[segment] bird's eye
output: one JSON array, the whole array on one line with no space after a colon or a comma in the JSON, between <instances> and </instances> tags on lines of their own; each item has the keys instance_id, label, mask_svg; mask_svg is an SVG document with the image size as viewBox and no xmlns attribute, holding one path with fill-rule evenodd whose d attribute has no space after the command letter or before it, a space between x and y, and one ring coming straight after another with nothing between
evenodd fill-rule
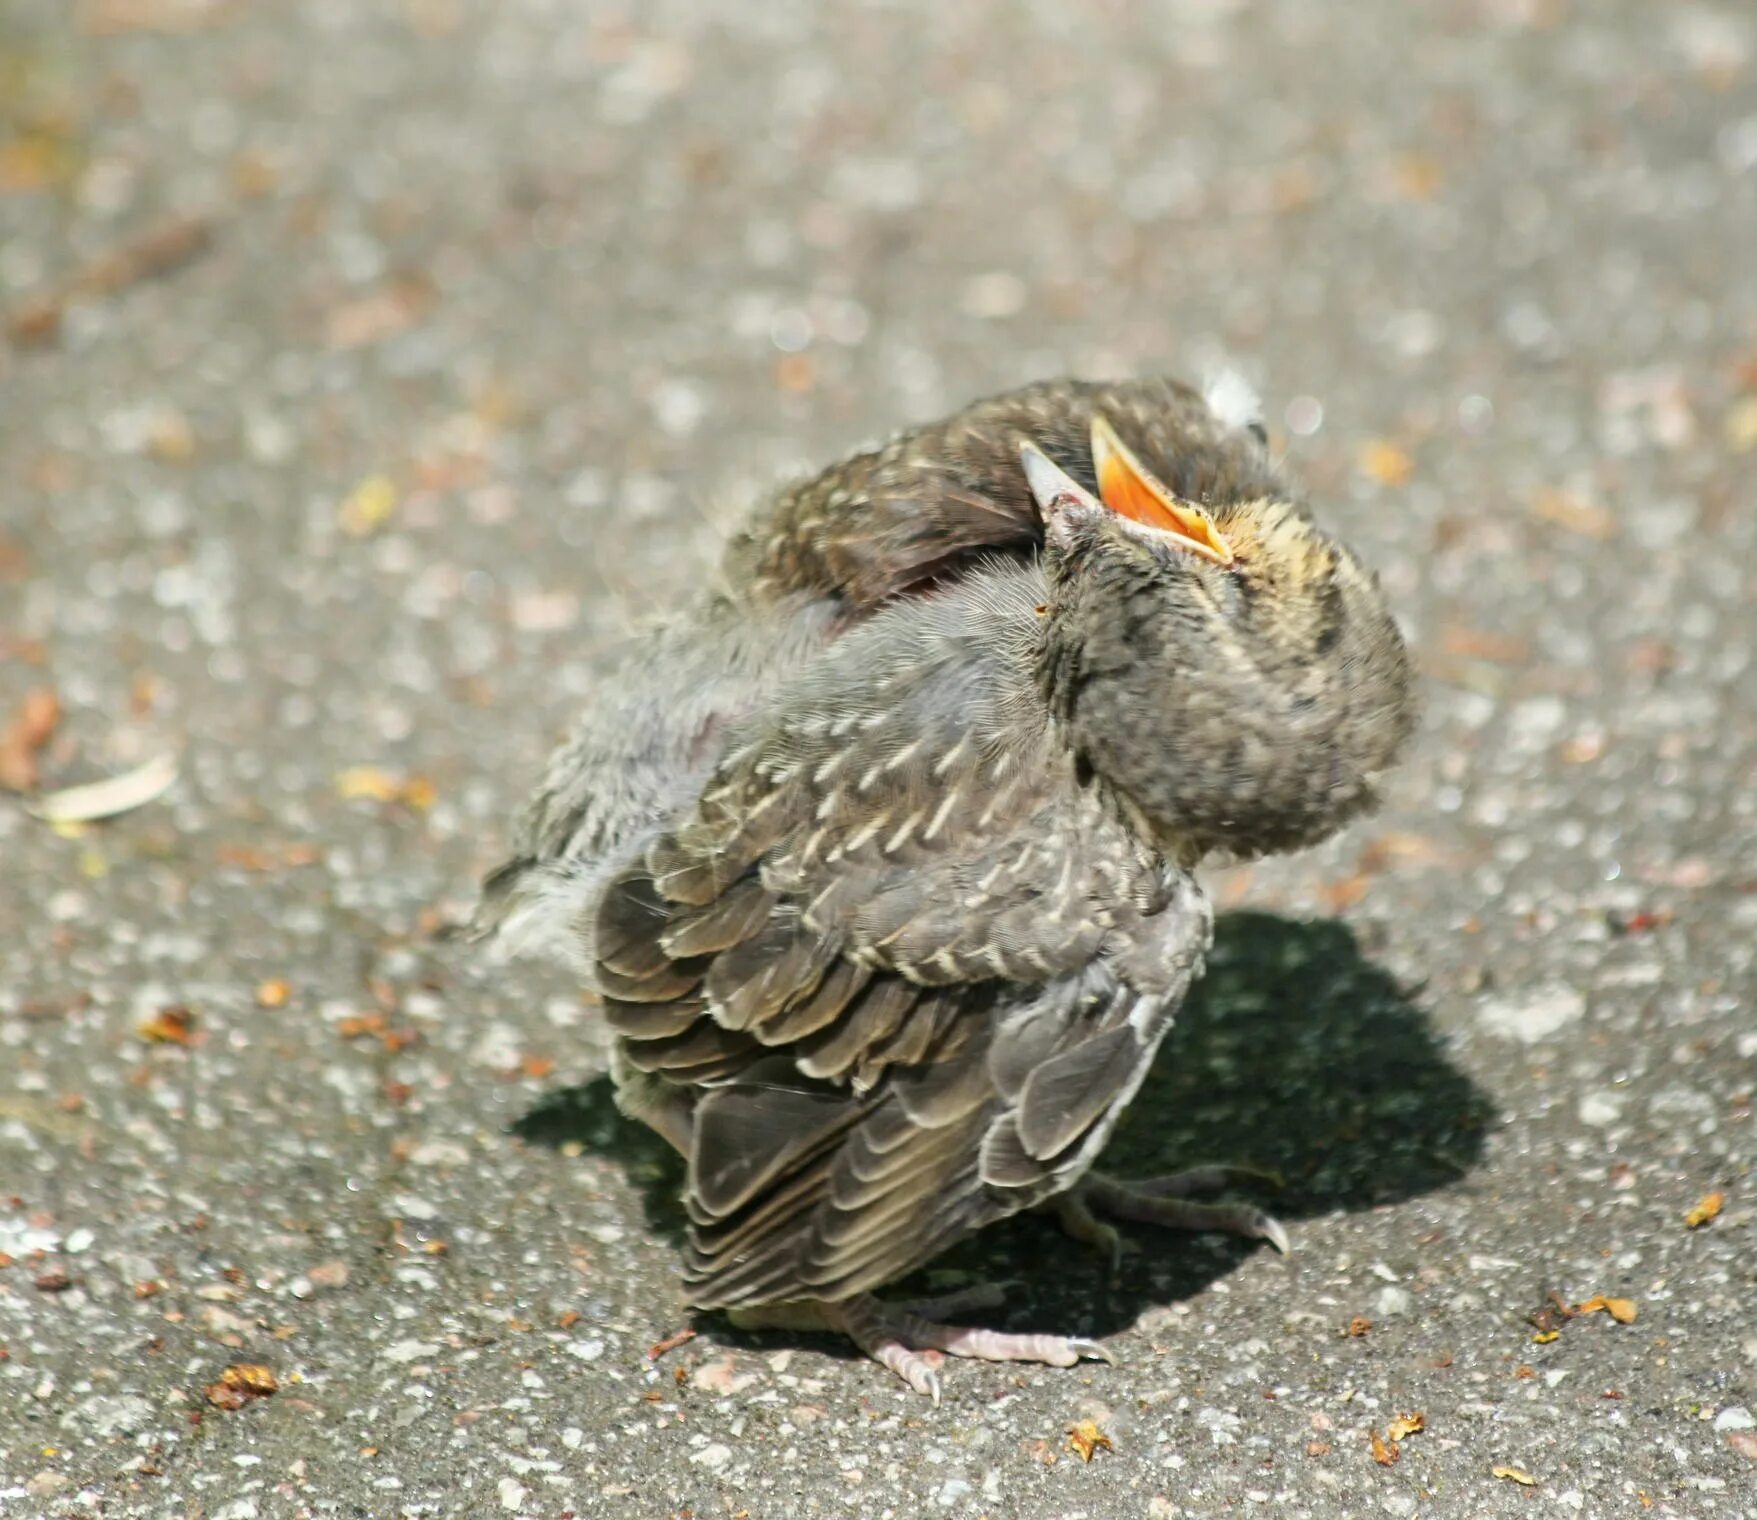
<instances>
[{"instance_id":1,"label":"bird's eye","mask_svg":"<svg viewBox=\"0 0 1757 1520\"><path fill-rule=\"evenodd\" d=\"M1260 445L1266 446L1268 442L1268 436L1265 424L1259 419L1248 424L1247 430Z\"/></svg>"}]
</instances>

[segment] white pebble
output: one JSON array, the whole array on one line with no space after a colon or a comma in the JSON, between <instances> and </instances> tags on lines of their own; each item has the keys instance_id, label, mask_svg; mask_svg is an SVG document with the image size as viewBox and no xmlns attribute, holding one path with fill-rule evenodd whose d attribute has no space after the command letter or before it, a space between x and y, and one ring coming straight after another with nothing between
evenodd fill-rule
<instances>
[{"instance_id":1,"label":"white pebble","mask_svg":"<svg viewBox=\"0 0 1757 1520\"><path fill-rule=\"evenodd\" d=\"M1584 1016L1587 1004L1585 996L1577 989L1565 984L1554 983L1532 989L1521 996L1487 999L1479 1009L1479 1022L1489 1032L1530 1046L1551 1038Z\"/></svg>"}]
</instances>

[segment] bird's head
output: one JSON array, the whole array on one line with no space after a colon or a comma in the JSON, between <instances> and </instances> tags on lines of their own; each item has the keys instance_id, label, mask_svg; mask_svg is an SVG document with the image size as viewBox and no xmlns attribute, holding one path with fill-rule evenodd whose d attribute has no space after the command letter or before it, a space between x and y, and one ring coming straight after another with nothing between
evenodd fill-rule
<instances>
[{"instance_id":1,"label":"bird's head","mask_svg":"<svg viewBox=\"0 0 1757 1520\"><path fill-rule=\"evenodd\" d=\"M1372 573L1292 502L1264 499L1199 504L1178 499L1148 471L1100 415L1091 426L1095 497L1029 442L1020 446L1026 475L1044 521L1048 596L1039 668L1044 694L1074 747L1080 772L1099 776L1165 852L1191 862L1212 851L1243 859L1315 843L1373 804L1377 776L1392 762L1414 725L1414 683L1405 647Z\"/></svg>"}]
</instances>

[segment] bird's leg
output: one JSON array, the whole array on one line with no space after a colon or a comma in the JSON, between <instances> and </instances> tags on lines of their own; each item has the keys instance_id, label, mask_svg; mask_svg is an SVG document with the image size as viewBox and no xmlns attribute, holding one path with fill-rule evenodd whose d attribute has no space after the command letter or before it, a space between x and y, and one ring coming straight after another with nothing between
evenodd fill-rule
<instances>
[{"instance_id":1,"label":"bird's leg","mask_svg":"<svg viewBox=\"0 0 1757 1520\"><path fill-rule=\"evenodd\" d=\"M962 1289L912 1300L887 1302L886 1309L905 1312L928 1319L938 1319L945 1316L1000 1308L1007 1302L1007 1288L1017 1285L1009 1282L982 1282Z\"/></svg>"},{"instance_id":2,"label":"bird's leg","mask_svg":"<svg viewBox=\"0 0 1757 1520\"><path fill-rule=\"evenodd\" d=\"M866 1294L822 1307L825 1319L847 1333L867 1354L938 1404L940 1396L938 1370L947 1355L991 1361L1031 1362L1069 1368L1083 1358L1111 1360L1109 1353L1094 1340L1043 1334L1020 1334L940 1324L897 1305L883 1303ZM944 1309L960 1298L969 1306L969 1293L937 1301L933 1306Z\"/></svg>"},{"instance_id":3,"label":"bird's leg","mask_svg":"<svg viewBox=\"0 0 1757 1520\"><path fill-rule=\"evenodd\" d=\"M1125 1182L1091 1172L1064 1195L1063 1224L1072 1216L1078 1224L1070 1233L1077 1233L1095 1214L1171 1228L1225 1232L1267 1241L1285 1256L1292 1248L1284 1226L1260 1208L1243 1204L1207 1204L1190 1201L1191 1194L1216 1190L1237 1182L1280 1183L1273 1175L1238 1167L1206 1166L1137 1182Z\"/></svg>"},{"instance_id":4,"label":"bird's leg","mask_svg":"<svg viewBox=\"0 0 1757 1520\"><path fill-rule=\"evenodd\" d=\"M1062 1229L1072 1239L1090 1246L1106 1259L1112 1279L1120 1272L1124 1243L1121 1233L1112 1225L1100 1219L1093 1211L1083 1191L1078 1187L1058 1195L1037 1207L1055 1214Z\"/></svg>"}]
</instances>

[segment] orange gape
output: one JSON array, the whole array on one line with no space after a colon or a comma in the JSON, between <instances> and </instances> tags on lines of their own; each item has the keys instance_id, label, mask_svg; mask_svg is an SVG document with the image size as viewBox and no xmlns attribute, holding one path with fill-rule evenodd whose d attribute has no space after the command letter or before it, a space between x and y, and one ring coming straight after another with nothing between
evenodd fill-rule
<instances>
[{"instance_id":1,"label":"orange gape","mask_svg":"<svg viewBox=\"0 0 1757 1520\"><path fill-rule=\"evenodd\" d=\"M1109 423L1100 416L1094 419L1091 430L1092 450L1099 494L1106 507L1134 521L1176 535L1188 549L1225 566L1233 563L1232 551L1206 512L1194 504L1180 501L1146 469L1119 438Z\"/></svg>"}]
</instances>

